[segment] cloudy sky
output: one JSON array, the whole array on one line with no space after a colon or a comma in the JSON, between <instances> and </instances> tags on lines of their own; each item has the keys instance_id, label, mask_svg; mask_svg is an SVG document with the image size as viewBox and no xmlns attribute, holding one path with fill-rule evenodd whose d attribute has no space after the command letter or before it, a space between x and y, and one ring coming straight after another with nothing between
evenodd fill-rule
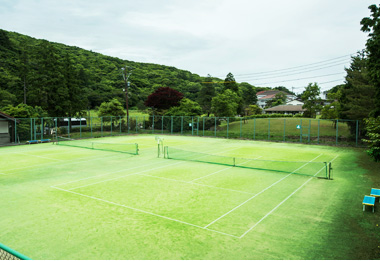
<instances>
[{"instance_id":1,"label":"cloudy sky","mask_svg":"<svg viewBox=\"0 0 380 261\"><path fill-rule=\"evenodd\" d=\"M196 0L28 0L0 0L0 28L55 42L59 42L132 61L162 64L184 69L203 76L210 75L223 78L231 71L238 82L248 82L256 86L284 86L300 93L309 82L317 82L325 90L344 82L344 68L349 66L351 55L364 48L367 35L360 31L360 19L370 15L368 8L374 1L361 0Z\"/></svg>"}]
</instances>

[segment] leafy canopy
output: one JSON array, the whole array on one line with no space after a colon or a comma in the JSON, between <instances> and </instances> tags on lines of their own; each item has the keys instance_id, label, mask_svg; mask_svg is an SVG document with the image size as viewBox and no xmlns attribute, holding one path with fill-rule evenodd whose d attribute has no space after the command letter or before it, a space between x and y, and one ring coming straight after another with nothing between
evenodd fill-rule
<instances>
[{"instance_id":1,"label":"leafy canopy","mask_svg":"<svg viewBox=\"0 0 380 261\"><path fill-rule=\"evenodd\" d=\"M219 94L212 99L212 112L218 117L232 117L236 116L240 100L241 100L239 96L236 93L231 90L228 89L224 91L225 92Z\"/></svg>"},{"instance_id":2,"label":"leafy canopy","mask_svg":"<svg viewBox=\"0 0 380 261\"><path fill-rule=\"evenodd\" d=\"M174 106L179 106L179 102L183 99L184 95L180 92L169 87L160 87L156 90L150 95L148 97L144 104L148 107L159 110L165 110L169 109Z\"/></svg>"},{"instance_id":3,"label":"leafy canopy","mask_svg":"<svg viewBox=\"0 0 380 261\"><path fill-rule=\"evenodd\" d=\"M118 99L115 98L108 102L103 102L100 106L98 112L98 116L102 117L107 116L125 116L126 114L123 107L121 103Z\"/></svg>"}]
</instances>

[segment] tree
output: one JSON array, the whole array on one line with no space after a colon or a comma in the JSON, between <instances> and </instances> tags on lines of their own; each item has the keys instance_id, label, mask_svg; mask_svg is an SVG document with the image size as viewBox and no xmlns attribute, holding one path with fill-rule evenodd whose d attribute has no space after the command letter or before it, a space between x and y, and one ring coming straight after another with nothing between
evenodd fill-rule
<instances>
[{"instance_id":1,"label":"tree","mask_svg":"<svg viewBox=\"0 0 380 261\"><path fill-rule=\"evenodd\" d=\"M174 106L179 106L179 102L183 99L183 94L169 87L160 87L150 95L148 97L144 104L146 105L144 106L150 107L154 109L160 110L160 111L169 109Z\"/></svg>"},{"instance_id":2,"label":"tree","mask_svg":"<svg viewBox=\"0 0 380 261\"><path fill-rule=\"evenodd\" d=\"M211 110L211 103L212 99L215 95L215 85L212 81L212 79L210 75L208 75L205 80L206 81L202 82L202 87L199 92L198 97L198 101L202 108L203 112L207 114L208 118L209 117Z\"/></svg>"},{"instance_id":3,"label":"tree","mask_svg":"<svg viewBox=\"0 0 380 261\"><path fill-rule=\"evenodd\" d=\"M375 117L380 116L380 6L370 5L369 8L371 12L371 17L366 17L362 19L360 23L362 26L361 31L369 33L369 37L366 43L366 50L368 54L368 69L372 84L373 84L376 90L375 93L375 105L374 109L372 113Z\"/></svg>"},{"instance_id":4,"label":"tree","mask_svg":"<svg viewBox=\"0 0 380 261\"><path fill-rule=\"evenodd\" d=\"M239 105L240 98L236 93L231 90L227 89L222 93L219 94L212 99L212 112L218 117L232 117L236 116L238 107Z\"/></svg>"},{"instance_id":5,"label":"tree","mask_svg":"<svg viewBox=\"0 0 380 261\"><path fill-rule=\"evenodd\" d=\"M242 95L243 103L245 106L249 105L253 105L257 103L257 101L256 88L250 84L245 82L241 82L243 83L239 84L240 92Z\"/></svg>"},{"instance_id":6,"label":"tree","mask_svg":"<svg viewBox=\"0 0 380 261\"><path fill-rule=\"evenodd\" d=\"M171 107L165 114L165 115L170 116L200 116L202 113L202 109L198 103L186 98L184 98L180 101L180 105L179 106Z\"/></svg>"},{"instance_id":7,"label":"tree","mask_svg":"<svg viewBox=\"0 0 380 261\"><path fill-rule=\"evenodd\" d=\"M42 109L42 108L38 106L33 107L25 104L19 104L16 106L9 105L2 108L2 111L7 114L15 118L35 118L46 117L48 116L47 112Z\"/></svg>"},{"instance_id":8,"label":"tree","mask_svg":"<svg viewBox=\"0 0 380 261\"><path fill-rule=\"evenodd\" d=\"M228 73L224 81L224 90L228 90L228 89L233 91L234 92L238 94L239 90L239 89L233 74L231 73L232 72Z\"/></svg>"},{"instance_id":9,"label":"tree","mask_svg":"<svg viewBox=\"0 0 380 261\"><path fill-rule=\"evenodd\" d=\"M376 162L380 161L380 117L376 117L378 118L369 118L364 120L365 122L368 139L363 139L364 142L368 143L369 147L369 151L368 149L367 152Z\"/></svg>"},{"instance_id":10,"label":"tree","mask_svg":"<svg viewBox=\"0 0 380 261\"><path fill-rule=\"evenodd\" d=\"M340 90L339 90L335 93L328 93L327 96L328 100L332 100L333 102L332 101L329 105L325 105L322 109L321 114L321 118L324 119L339 119L339 112L341 108L339 100L340 100L342 94ZM334 121L335 123L337 122L335 121Z\"/></svg>"},{"instance_id":11,"label":"tree","mask_svg":"<svg viewBox=\"0 0 380 261\"><path fill-rule=\"evenodd\" d=\"M375 106L374 103L375 89L372 84L371 84L367 66L367 61L368 61L364 52L359 52L357 55L352 57L350 67L345 69L347 73L346 78L346 84L341 89L341 95L339 99L340 106L339 115L340 119L359 120L360 127L362 127L362 120L369 117L369 114L373 111ZM356 122L348 122L351 133L356 133ZM364 128L358 128L361 130Z\"/></svg>"},{"instance_id":12,"label":"tree","mask_svg":"<svg viewBox=\"0 0 380 261\"><path fill-rule=\"evenodd\" d=\"M321 101L319 97L320 93L320 87L316 84L318 83L311 84L313 83L309 83L309 84L305 89L305 90L301 95L302 101L304 102L303 109L306 109L306 112L303 114L307 117L315 118L316 116L317 111L319 111L321 107L320 103Z\"/></svg>"},{"instance_id":13,"label":"tree","mask_svg":"<svg viewBox=\"0 0 380 261\"><path fill-rule=\"evenodd\" d=\"M266 108L269 108L280 105L285 104L287 98L286 93L282 92L277 92L279 93L276 93L274 98L266 103Z\"/></svg>"},{"instance_id":14,"label":"tree","mask_svg":"<svg viewBox=\"0 0 380 261\"><path fill-rule=\"evenodd\" d=\"M102 117L107 116L124 116L126 115L126 111L125 113L123 106L120 101L115 98L108 102L103 102L100 106L98 112L98 116Z\"/></svg>"},{"instance_id":15,"label":"tree","mask_svg":"<svg viewBox=\"0 0 380 261\"><path fill-rule=\"evenodd\" d=\"M16 101L16 96L9 92L0 88L0 108L9 105L14 105L14 104Z\"/></svg>"},{"instance_id":16,"label":"tree","mask_svg":"<svg viewBox=\"0 0 380 261\"><path fill-rule=\"evenodd\" d=\"M262 108L261 108L257 105L250 105L245 108L245 115L248 116L262 114Z\"/></svg>"}]
</instances>

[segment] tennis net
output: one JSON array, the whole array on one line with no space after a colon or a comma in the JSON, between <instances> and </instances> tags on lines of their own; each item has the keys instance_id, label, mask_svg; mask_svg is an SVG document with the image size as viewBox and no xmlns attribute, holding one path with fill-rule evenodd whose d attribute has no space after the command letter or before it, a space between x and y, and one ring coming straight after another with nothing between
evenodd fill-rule
<instances>
[{"instance_id":1,"label":"tennis net","mask_svg":"<svg viewBox=\"0 0 380 261\"><path fill-rule=\"evenodd\" d=\"M0 260L30 260L30 258L0 243Z\"/></svg>"},{"instance_id":2,"label":"tennis net","mask_svg":"<svg viewBox=\"0 0 380 261\"><path fill-rule=\"evenodd\" d=\"M74 140L76 139L70 139L62 137L57 137L57 141L56 144L59 145L75 147L91 149L117 152L126 153L136 155L138 155L138 144L136 143L111 143L97 142L80 139Z\"/></svg>"},{"instance_id":3,"label":"tennis net","mask_svg":"<svg viewBox=\"0 0 380 261\"><path fill-rule=\"evenodd\" d=\"M253 159L234 157L215 155L196 152L183 150L165 146L164 157L168 159L174 159L178 160L202 162L207 163L230 166L244 168L263 170L285 173L290 174L288 173L294 174L327 178L330 178L331 162L320 162L312 161L308 162L292 161L263 160L259 159Z\"/></svg>"}]
</instances>

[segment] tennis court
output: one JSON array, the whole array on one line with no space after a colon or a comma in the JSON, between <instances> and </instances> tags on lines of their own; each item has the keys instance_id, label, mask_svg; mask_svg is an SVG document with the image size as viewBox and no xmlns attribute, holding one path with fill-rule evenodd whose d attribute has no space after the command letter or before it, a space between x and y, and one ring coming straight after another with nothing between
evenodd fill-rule
<instances>
[{"instance_id":1,"label":"tennis court","mask_svg":"<svg viewBox=\"0 0 380 261\"><path fill-rule=\"evenodd\" d=\"M348 151L338 148L209 138L170 136L161 136L161 145L159 149L156 135L136 135L74 141L62 141L61 146L50 143L0 148L1 163L0 176L1 215L0 226L4 229L0 232L2 243L33 259L273 259L310 259L309 251L317 252L315 248L303 247L304 253L288 246L287 237L301 244L306 233L314 234L308 240L321 246L320 231L315 231L316 223L324 223L320 229L328 231L329 218L326 209L333 208L334 201L327 202L332 187L337 194L336 179L329 181L326 170L330 161L334 169L334 176L339 177L339 166ZM268 244L276 244L269 251ZM164 155L163 146L167 150Z\"/></svg>"}]
</instances>

